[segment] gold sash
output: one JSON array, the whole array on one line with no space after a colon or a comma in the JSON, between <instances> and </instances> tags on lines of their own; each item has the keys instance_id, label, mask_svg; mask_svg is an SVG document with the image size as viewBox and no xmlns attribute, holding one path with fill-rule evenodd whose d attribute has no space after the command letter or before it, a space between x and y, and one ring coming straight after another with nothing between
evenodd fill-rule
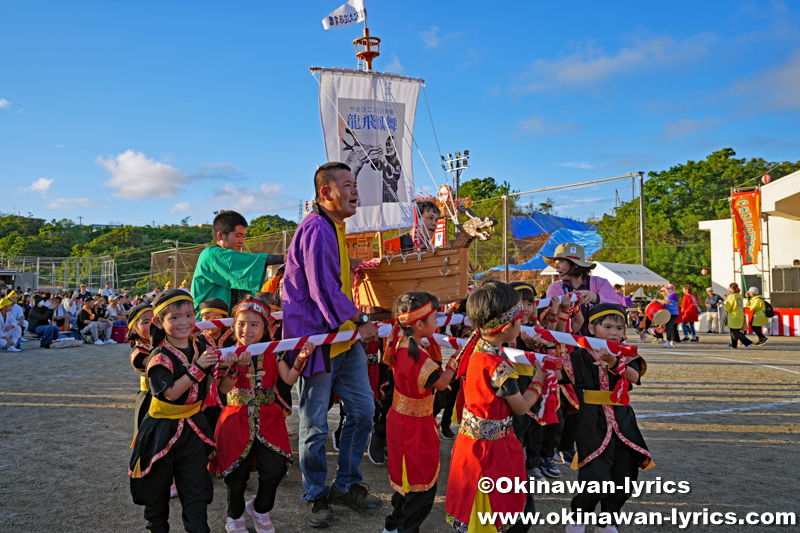
<instances>
[{"instance_id":1,"label":"gold sash","mask_svg":"<svg viewBox=\"0 0 800 533\"><path fill-rule=\"evenodd\" d=\"M181 419L190 417L199 412L202 405L202 401L187 405L178 405L165 402L160 400L154 396L152 397L149 409L149 415L154 418Z\"/></svg>"}]
</instances>

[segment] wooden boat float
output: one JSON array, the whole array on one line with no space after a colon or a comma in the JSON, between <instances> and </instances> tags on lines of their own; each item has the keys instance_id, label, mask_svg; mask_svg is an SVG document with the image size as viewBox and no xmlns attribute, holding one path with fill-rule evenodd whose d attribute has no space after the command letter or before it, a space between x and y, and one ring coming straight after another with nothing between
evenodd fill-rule
<instances>
[{"instance_id":1,"label":"wooden boat float","mask_svg":"<svg viewBox=\"0 0 800 533\"><path fill-rule=\"evenodd\" d=\"M464 299L467 295L469 272L468 248L447 250L437 249L434 253L428 252L400 254L392 256L384 255L378 267L360 270L361 280L358 287L359 305L391 310L397 298L402 294L409 291L423 291L433 294L438 298L441 305Z\"/></svg>"}]
</instances>

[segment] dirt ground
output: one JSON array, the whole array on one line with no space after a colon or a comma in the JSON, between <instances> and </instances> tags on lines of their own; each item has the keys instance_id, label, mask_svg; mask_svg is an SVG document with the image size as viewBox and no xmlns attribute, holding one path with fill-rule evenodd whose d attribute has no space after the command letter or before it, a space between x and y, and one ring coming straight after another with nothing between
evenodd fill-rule
<instances>
[{"instance_id":1,"label":"dirt ground","mask_svg":"<svg viewBox=\"0 0 800 533\"><path fill-rule=\"evenodd\" d=\"M650 367L642 385L632 393L632 403L657 467L640 474L639 480L689 481L692 492L684 495L653 494L630 500L624 510L671 512L671 506L681 511L738 512L796 511L799 499L797 459L800 455L800 338L773 338L765 347L743 351L726 350L727 335L704 335L700 344L684 343L673 350L650 344L638 345ZM29 342L21 353L0 352L0 523L0 531L117 532L145 531L141 508L132 503L126 470L133 427L133 397L139 382L129 365L127 345L48 350L38 348L38 342ZM392 493L385 467L372 464L365 456L361 467L369 487L387 501L376 515L363 516L342 508L334 508L335 523L327 531L354 533L382 531ZM299 464L295 463L280 489L272 518L279 532L306 531ZM438 500L422 531L439 532L453 531L444 523L444 501L452 441L442 441ZM225 492L221 482L215 480L215 499L208 512L211 531L224 531ZM690 526L691 531L798 531L800 527L736 526ZM570 495L537 496L537 511L559 511L569 505ZM620 531L678 531L675 525L620 527ZM171 519L173 531L182 531L179 502L173 500ZM329 483L335 468L336 455L329 442ZM533 526L532 531L564 531L563 525ZM574 480L577 474L562 465L563 479ZM297 413L288 420L289 427L297 431ZM338 412L330 412L331 426L338 421ZM291 440L296 451L296 435Z\"/></svg>"}]
</instances>

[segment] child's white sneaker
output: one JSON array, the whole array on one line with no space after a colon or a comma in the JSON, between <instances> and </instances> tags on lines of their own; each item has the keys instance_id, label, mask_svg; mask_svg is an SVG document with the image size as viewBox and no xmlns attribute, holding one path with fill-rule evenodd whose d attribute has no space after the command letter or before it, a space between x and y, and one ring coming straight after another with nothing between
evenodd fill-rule
<instances>
[{"instance_id":1,"label":"child's white sneaker","mask_svg":"<svg viewBox=\"0 0 800 533\"><path fill-rule=\"evenodd\" d=\"M240 516L237 520L227 516L226 520L225 529L227 533L250 533L246 525L244 515Z\"/></svg>"},{"instance_id":2,"label":"child's white sneaker","mask_svg":"<svg viewBox=\"0 0 800 533\"><path fill-rule=\"evenodd\" d=\"M274 533L275 529L268 512L261 514L255 511L253 506L254 498L245 503L245 510L253 519L256 531L256 533Z\"/></svg>"},{"instance_id":3,"label":"child's white sneaker","mask_svg":"<svg viewBox=\"0 0 800 533\"><path fill-rule=\"evenodd\" d=\"M101 340L96 340L98 341L94 341L94 345L104 345L104 342Z\"/></svg>"},{"instance_id":4,"label":"child's white sneaker","mask_svg":"<svg viewBox=\"0 0 800 533\"><path fill-rule=\"evenodd\" d=\"M601 527L596 527L595 530L596 533L618 533L618 532L617 528L613 525L607 525L609 526Z\"/></svg>"},{"instance_id":5,"label":"child's white sneaker","mask_svg":"<svg viewBox=\"0 0 800 533\"><path fill-rule=\"evenodd\" d=\"M566 526L566 533L585 533L585 525L581 524L571 524Z\"/></svg>"},{"instance_id":6,"label":"child's white sneaker","mask_svg":"<svg viewBox=\"0 0 800 533\"><path fill-rule=\"evenodd\" d=\"M10 346L10 344L7 348L7 351L12 352L17 352L21 351L20 349L15 347L16 346Z\"/></svg>"},{"instance_id":7,"label":"child's white sneaker","mask_svg":"<svg viewBox=\"0 0 800 533\"><path fill-rule=\"evenodd\" d=\"M117 342L112 339L107 339L105 342L105 344L117 344Z\"/></svg>"}]
</instances>

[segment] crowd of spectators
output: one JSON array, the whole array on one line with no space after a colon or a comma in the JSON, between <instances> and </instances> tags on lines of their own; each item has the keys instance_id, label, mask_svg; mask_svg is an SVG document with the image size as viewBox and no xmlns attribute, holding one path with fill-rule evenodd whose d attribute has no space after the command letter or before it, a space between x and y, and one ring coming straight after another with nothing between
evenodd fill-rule
<instances>
[{"instance_id":1,"label":"crowd of spectators","mask_svg":"<svg viewBox=\"0 0 800 533\"><path fill-rule=\"evenodd\" d=\"M134 297L125 290L116 290L111 287L111 283L106 282L105 287L93 294L85 284L81 284L79 290L53 293L42 290L22 289L21 287L0 289L0 350L19 351L22 342L30 340L24 336L38 337L41 346L47 348L63 333L77 333L86 343L99 345L116 343L112 337L113 325L125 325L125 314L132 306L149 301L152 296Z\"/></svg>"}]
</instances>

